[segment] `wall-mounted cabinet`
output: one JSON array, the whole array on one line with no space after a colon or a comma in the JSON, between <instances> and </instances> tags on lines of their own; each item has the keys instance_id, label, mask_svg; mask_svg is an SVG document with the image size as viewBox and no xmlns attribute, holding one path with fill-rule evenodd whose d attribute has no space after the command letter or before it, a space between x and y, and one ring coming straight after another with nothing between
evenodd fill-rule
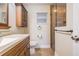
<instances>
[{"instance_id":1,"label":"wall-mounted cabinet","mask_svg":"<svg viewBox=\"0 0 79 59\"><path fill-rule=\"evenodd\" d=\"M24 4L16 3L16 26L19 27L27 27L27 11L23 5Z\"/></svg>"}]
</instances>

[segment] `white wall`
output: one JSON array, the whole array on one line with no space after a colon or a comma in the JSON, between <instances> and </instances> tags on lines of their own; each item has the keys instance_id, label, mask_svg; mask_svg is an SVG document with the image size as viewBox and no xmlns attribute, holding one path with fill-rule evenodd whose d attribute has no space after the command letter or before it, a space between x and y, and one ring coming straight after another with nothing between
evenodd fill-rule
<instances>
[{"instance_id":1,"label":"white wall","mask_svg":"<svg viewBox=\"0 0 79 59\"><path fill-rule=\"evenodd\" d=\"M79 3L74 3L73 6L73 28L74 26L73 30L73 34L79 36Z\"/></svg>"},{"instance_id":2,"label":"white wall","mask_svg":"<svg viewBox=\"0 0 79 59\"><path fill-rule=\"evenodd\" d=\"M21 28L23 27L16 27L16 7L14 3L10 3L9 6L9 14L8 12L9 16L9 20L8 18L9 22L9 26L11 26L11 28L9 29L0 29L1 32L2 30L2 34L5 35L12 34L17 33L15 34L24 33L28 33L28 31L27 27ZM5 31L7 32L4 32Z\"/></svg>"},{"instance_id":3,"label":"white wall","mask_svg":"<svg viewBox=\"0 0 79 59\"><path fill-rule=\"evenodd\" d=\"M73 4L71 3L67 3L66 12L67 10L66 15L66 26L67 28L72 29L73 27Z\"/></svg>"},{"instance_id":4,"label":"white wall","mask_svg":"<svg viewBox=\"0 0 79 59\"><path fill-rule=\"evenodd\" d=\"M73 36L77 36L79 39L79 3L74 3L73 6ZM79 41L76 42L74 39L74 45L73 43L74 48L73 53L74 51L74 55L79 56Z\"/></svg>"},{"instance_id":5,"label":"white wall","mask_svg":"<svg viewBox=\"0 0 79 59\"><path fill-rule=\"evenodd\" d=\"M26 6L28 12L28 16L30 28L30 34L31 42L33 40L38 41L39 45L38 44L37 48L41 48L39 47L44 48L50 47L50 6L47 4L28 4L28 7ZM38 23L37 25L37 17L36 13L39 12L44 12L48 13L47 18L47 23L41 24L40 24L42 28L39 32L39 30L37 30ZM37 35L40 35L38 34L42 34L43 38L42 39L38 39Z\"/></svg>"}]
</instances>

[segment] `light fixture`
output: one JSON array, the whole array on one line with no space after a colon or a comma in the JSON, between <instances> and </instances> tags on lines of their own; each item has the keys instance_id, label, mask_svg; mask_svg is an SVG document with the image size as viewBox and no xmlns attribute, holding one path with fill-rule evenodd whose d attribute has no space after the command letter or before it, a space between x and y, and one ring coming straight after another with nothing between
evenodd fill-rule
<instances>
[{"instance_id":1,"label":"light fixture","mask_svg":"<svg viewBox=\"0 0 79 59\"><path fill-rule=\"evenodd\" d=\"M56 8L55 10L54 8L53 12L57 12Z\"/></svg>"}]
</instances>

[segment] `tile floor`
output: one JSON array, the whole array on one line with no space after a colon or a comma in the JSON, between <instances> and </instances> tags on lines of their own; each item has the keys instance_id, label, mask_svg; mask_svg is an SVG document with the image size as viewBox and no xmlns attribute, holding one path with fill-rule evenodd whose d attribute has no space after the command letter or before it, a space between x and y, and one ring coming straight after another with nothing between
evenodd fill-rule
<instances>
[{"instance_id":1,"label":"tile floor","mask_svg":"<svg viewBox=\"0 0 79 59\"><path fill-rule=\"evenodd\" d=\"M52 48L35 48L35 52L30 56L54 56L54 52ZM31 52L32 52L32 51L31 50Z\"/></svg>"}]
</instances>

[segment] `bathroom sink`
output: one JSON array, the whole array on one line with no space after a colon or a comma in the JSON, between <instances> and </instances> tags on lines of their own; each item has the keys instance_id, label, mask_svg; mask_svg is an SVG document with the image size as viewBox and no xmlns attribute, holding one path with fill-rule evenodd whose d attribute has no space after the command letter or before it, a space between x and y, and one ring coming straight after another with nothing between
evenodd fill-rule
<instances>
[{"instance_id":1,"label":"bathroom sink","mask_svg":"<svg viewBox=\"0 0 79 59\"><path fill-rule=\"evenodd\" d=\"M0 39L1 40L0 44L0 48L1 47L10 43L14 42L17 38L4 38L6 37Z\"/></svg>"},{"instance_id":2,"label":"bathroom sink","mask_svg":"<svg viewBox=\"0 0 79 59\"><path fill-rule=\"evenodd\" d=\"M11 43L14 42L18 41L27 37L29 35L27 34L12 34L14 35L10 35L2 37L1 36L0 43L0 47L2 47Z\"/></svg>"},{"instance_id":3,"label":"bathroom sink","mask_svg":"<svg viewBox=\"0 0 79 59\"><path fill-rule=\"evenodd\" d=\"M11 35L5 36L5 38L20 38L29 36L29 34L15 34Z\"/></svg>"}]
</instances>

